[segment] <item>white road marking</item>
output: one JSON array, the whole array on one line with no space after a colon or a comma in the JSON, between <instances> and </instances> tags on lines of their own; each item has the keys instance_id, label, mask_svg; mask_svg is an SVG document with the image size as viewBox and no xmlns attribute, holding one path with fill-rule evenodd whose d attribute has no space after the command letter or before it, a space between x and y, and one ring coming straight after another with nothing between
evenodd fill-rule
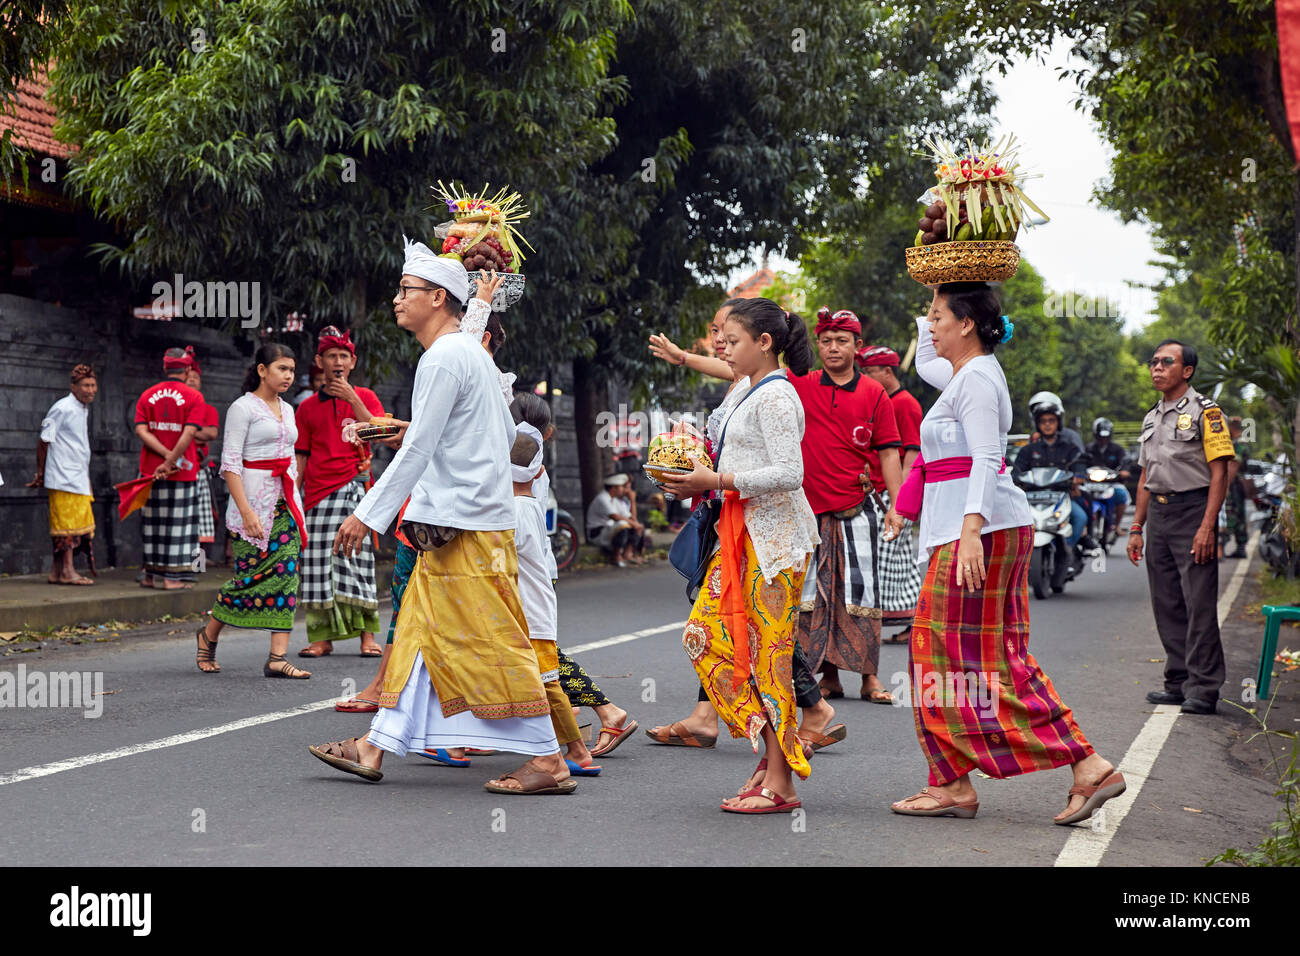
<instances>
[{"instance_id":1,"label":"white road marking","mask_svg":"<svg viewBox=\"0 0 1300 956\"><path fill-rule=\"evenodd\" d=\"M194 742L234 731L331 708L346 697L334 697L327 700L319 701L280 711L245 718L225 724L175 735L144 743L7 772L0 772L0 786L15 783L139 754ZM615 645L675 630L681 631L687 622L683 621L614 636L566 649L570 655Z\"/></svg>"},{"instance_id":2,"label":"white road marking","mask_svg":"<svg viewBox=\"0 0 1300 956\"><path fill-rule=\"evenodd\" d=\"M572 655L632 641L645 637L676 630L681 631L687 625L687 620L674 623L636 631L564 649L566 654Z\"/></svg>"},{"instance_id":3,"label":"white road marking","mask_svg":"<svg viewBox=\"0 0 1300 956\"><path fill-rule=\"evenodd\" d=\"M1177 705L1155 705L1155 710L1146 722L1126 753L1118 768L1124 774L1127 787L1124 794L1107 802L1103 807L1105 826L1099 831L1093 831L1085 823L1075 826L1055 862L1054 866L1098 866L1122 822L1135 802L1181 711ZM1249 567L1257 536L1252 536L1247 547L1247 557L1239 561L1228 584L1217 603L1217 616L1221 627L1229 614Z\"/></svg>"}]
</instances>

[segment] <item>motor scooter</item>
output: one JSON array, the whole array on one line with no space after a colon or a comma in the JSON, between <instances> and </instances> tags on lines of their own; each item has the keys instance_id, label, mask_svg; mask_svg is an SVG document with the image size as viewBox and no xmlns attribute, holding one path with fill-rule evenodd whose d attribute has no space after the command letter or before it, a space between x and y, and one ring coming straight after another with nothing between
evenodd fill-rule
<instances>
[{"instance_id":1,"label":"motor scooter","mask_svg":"<svg viewBox=\"0 0 1300 956\"><path fill-rule=\"evenodd\" d=\"M1103 553L1108 553L1117 536L1114 519L1115 495L1116 486L1120 479L1118 472L1103 466L1094 466L1087 469L1087 480L1082 486L1082 491L1088 496L1090 503L1088 533L1099 546Z\"/></svg>"},{"instance_id":2,"label":"motor scooter","mask_svg":"<svg viewBox=\"0 0 1300 956\"><path fill-rule=\"evenodd\" d=\"M1071 471L1052 467L1037 467L1013 473L1013 481L1024 490L1031 510L1034 530L1034 547L1029 570L1029 582L1037 599L1045 599L1049 593L1063 593L1066 584L1080 573L1082 563L1076 550L1069 546L1071 506L1070 492L1075 476Z\"/></svg>"}]
</instances>

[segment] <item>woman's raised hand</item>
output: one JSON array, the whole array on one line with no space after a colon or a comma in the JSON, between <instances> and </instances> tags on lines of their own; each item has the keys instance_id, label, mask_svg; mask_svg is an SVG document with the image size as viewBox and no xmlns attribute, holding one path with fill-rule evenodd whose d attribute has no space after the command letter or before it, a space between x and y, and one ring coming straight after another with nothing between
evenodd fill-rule
<instances>
[{"instance_id":1,"label":"woman's raised hand","mask_svg":"<svg viewBox=\"0 0 1300 956\"><path fill-rule=\"evenodd\" d=\"M661 333L651 334L649 341L650 350L655 357L675 365L683 365L686 352Z\"/></svg>"},{"instance_id":2,"label":"woman's raised hand","mask_svg":"<svg viewBox=\"0 0 1300 956\"><path fill-rule=\"evenodd\" d=\"M504 284L505 274L499 274L494 270L481 272L482 277L478 283L476 297L490 304L496 292Z\"/></svg>"}]
</instances>

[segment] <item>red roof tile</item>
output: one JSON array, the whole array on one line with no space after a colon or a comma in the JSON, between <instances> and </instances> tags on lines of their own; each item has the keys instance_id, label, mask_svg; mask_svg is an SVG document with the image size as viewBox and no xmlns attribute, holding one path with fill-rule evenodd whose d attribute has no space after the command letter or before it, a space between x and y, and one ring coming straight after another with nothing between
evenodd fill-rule
<instances>
[{"instance_id":1,"label":"red roof tile","mask_svg":"<svg viewBox=\"0 0 1300 956\"><path fill-rule=\"evenodd\" d=\"M0 115L0 130L9 129L13 131L12 138L17 145L43 154L60 158L68 158L75 148L55 139L52 131L56 118L55 109L45 100L46 86L43 72L33 80L19 80L16 101L8 106Z\"/></svg>"},{"instance_id":2,"label":"red roof tile","mask_svg":"<svg viewBox=\"0 0 1300 956\"><path fill-rule=\"evenodd\" d=\"M763 291L775 282L775 272L765 266L750 276L740 281L729 293L729 298L752 298L759 297Z\"/></svg>"}]
</instances>

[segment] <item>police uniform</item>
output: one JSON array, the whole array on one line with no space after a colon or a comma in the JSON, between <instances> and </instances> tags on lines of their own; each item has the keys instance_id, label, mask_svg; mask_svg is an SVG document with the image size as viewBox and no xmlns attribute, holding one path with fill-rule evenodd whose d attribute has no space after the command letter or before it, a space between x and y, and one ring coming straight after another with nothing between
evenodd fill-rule
<instances>
[{"instance_id":1,"label":"police uniform","mask_svg":"<svg viewBox=\"0 0 1300 956\"><path fill-rule=\"evenodd\" d=\"M1145 553L1150 592L1158 634L1166 652L1165 691L1215 704L1225 677L1225 666L1217 617L1218 565L1214 552L1205 564L1196 564L1192 552L1193 541L1204 516L1211 480L1209 462L1234 455L1227 424L1219 405L1190 388L1172 404L1161 400L1144 417L1139 445L1143 485L1150 495L1145 532Z\"/></svg>"}]
</instances>

